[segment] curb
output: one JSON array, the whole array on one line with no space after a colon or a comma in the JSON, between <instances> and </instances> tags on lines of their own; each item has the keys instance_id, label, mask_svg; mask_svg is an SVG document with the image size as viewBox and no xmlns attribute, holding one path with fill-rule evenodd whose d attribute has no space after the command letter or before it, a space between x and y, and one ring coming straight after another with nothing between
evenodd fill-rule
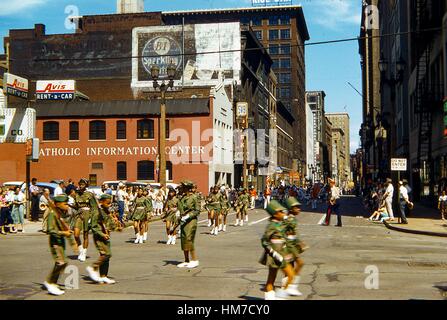
<instances>
[{"instance_id":1,"label":"curb","mask_svg":"<svg viewBox=\"0 0 447 320\"><path fill-rule=\"evenodd\" d=\"M447 237L447 233L443 232L435 232L419 230L415 230L398 227L391 225L385 221L384 220L384 224L388 229L401 232L415 234L431 236L443 237Z\"/></svg>"}]
</instances>

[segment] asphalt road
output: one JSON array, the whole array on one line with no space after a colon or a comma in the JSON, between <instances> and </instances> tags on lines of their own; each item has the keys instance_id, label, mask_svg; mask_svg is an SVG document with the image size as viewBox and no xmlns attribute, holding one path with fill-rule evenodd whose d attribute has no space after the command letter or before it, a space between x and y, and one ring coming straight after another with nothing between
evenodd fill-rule
<instances>
[{"instance_id":1,"label":"asphalt road","mask_svg":"<svg viewBox=\"0 0 447 320\"><path fill-rule=\"evenodd\" d=\"M78 268L79 274L71 284L79 283L79 289L66 290L66 294L60 297L52 297L41 286L53 264L49 251L47 236L42 234L9 235L0 239L0 299L161 299L263 299L263 288L267 275L267 268L257 262L262 252L260 240L267 222L267 214L262 210L252 210L249 214L249 224L242 227L229 226L227 232L214 236L209 235L210 230L206 225L206 214L201 214L196 246L201 266L191 270L177 268L176 264L182 261L183 255L179 243L167 247L163 224L159 221L151 224L147 243L138 246L133 243L133 231L129 229L112 235L112 254L109 276L117 280L117 284L111 285L95 284L88 279L85 267L95 260L99 254L91 242L87 262L78 262L69 247L67 251L69 264ZM445 299L447 287L446 239L442 238L405 234L388 230L383 225L370 223L360 216L364 215L357 199L345 197L342 202L344 228L324 227L316 224L322 216L321 212L307 212L305 207L298 219L301 238L311 247L302 255L305 261L300 288L304 295L295 300L344 299ZM234 224L235 216L229 215L229 222ZM63 284L68 275L64 275L58 283Z\"/></svg>"}]
</instances>

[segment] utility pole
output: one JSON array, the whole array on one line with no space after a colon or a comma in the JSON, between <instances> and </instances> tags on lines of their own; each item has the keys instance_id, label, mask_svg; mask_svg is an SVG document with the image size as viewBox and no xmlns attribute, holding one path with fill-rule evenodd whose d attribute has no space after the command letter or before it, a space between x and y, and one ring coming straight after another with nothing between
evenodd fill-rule
<instances>
[{"instance_id":1,"label":"utility pole","mask_svg":"<svg viewBox=\"0 0 447 320\"><path fill-rule=\"evenodd\" d=\"M166 186L166 156L165 152L166 134L166 111L165 90L161 90L161 103L160 107L159 130L159 181L160 185Z\"/></svg>"}]
</instances>

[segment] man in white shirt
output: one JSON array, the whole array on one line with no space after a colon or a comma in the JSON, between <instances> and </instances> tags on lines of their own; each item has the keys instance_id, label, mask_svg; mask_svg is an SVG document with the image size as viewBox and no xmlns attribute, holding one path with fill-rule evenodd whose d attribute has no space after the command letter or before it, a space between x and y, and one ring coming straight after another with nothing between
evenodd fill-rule
<instances>
[{"instance_id":1,"label":"man in white shirt","mask_svg":"<svg viewBox=\"0 0 447 320\"><path fill-rule=\"evenodd\" d=\"M409 199L407 186L408 184L407 180L402 180L404 181L399 181L399 199L401 218L401 223L404 224L408 224L408 222L405 213L406 208L408 203L410 202Z\"/></svg>"},{"instance_id":2,"label":"man in white shirt","mask_svg":"<svg viewBox=\"0 0 447 320\"><path fill-rule=\"evenodd\" d=\"M394 221L394 217L393 212L392 203L394 192L394 188L391 179L387 178L386 183L387 185L386 190L384 196L386 207L388 213L390 217L389 221Z\"/></svg>"},{"instance_id":3,"label":"man in white shirt","mask_svg":"<svg viewBox=\"0 0 447 320\"><path fill-rule=\"evenodd\" d=\"M65 185L64 181L61 180L59 183L58 187L55 188L54 194L55 198L57 196L65 193Z\"/></svg>"},{"instance_id":4,"label":"man in white shirt","mask_svg":"<svg viewBox=\"0 0 447 320\"><path fill-rule=\"evenodd\" d=\"M119 215L119 219L122 223L124 212L125 200L127 196L127 194L125 190L124 191L125 186L121 181L118 185L119 190L118 190L116 194L118 206Z\"/></svg>"}]
</instances>

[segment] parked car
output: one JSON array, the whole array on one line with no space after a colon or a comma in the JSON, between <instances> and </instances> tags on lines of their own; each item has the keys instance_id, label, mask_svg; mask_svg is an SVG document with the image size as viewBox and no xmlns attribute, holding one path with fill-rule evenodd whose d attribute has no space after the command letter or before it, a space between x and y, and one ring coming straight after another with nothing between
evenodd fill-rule
<instances>
[{"instance_id":1,"label":"parked car","mask_svg":"<svg viewBox=\"0 0 447 320\"><path fill-rule=\"evenodd\" d=\"M101 187L99 186L92 186L87 188L87 191L91 192L97 197L98 197L103 193Z\"/></svg>"},{"instance_id":2,"label":"parked car","mask_svg":"<svg viewBox=\"0 0 447 320\"><path fill-rule=\"evenodd\" d=\"M3 187L9 187L7 188L16 187L20 187L22 191L24 191L26 186L25 182L21 181L11 181L3 183Z\"/></svg>"},{"instance_id":3,"label":"parked car","mask_svg":"<svg viewBox=\"0 0 447 320\"><path fill-rule=\"evenodd\" d=\"M170 188L176 189L179 185L180 184L172 183L166 183L166 185L169 189ZM156 189L154 190L160 189L160 183L150 183L149 185L154 189Z\"/></svg>"},{"instance_id":4,"label":"parked car","mask_svg":"<svg viewBox=\"0 0 447 320\"><path fill-rule=\"evenodd\" d=\"M36 184L39 188L39 192L42 193L44 188L48 188L50 192L50 197L53 198L54 196L54 192L55 190L58 186L59 185L55 183L51 183L37 182Z\"/></svg>"}]
</instances>

